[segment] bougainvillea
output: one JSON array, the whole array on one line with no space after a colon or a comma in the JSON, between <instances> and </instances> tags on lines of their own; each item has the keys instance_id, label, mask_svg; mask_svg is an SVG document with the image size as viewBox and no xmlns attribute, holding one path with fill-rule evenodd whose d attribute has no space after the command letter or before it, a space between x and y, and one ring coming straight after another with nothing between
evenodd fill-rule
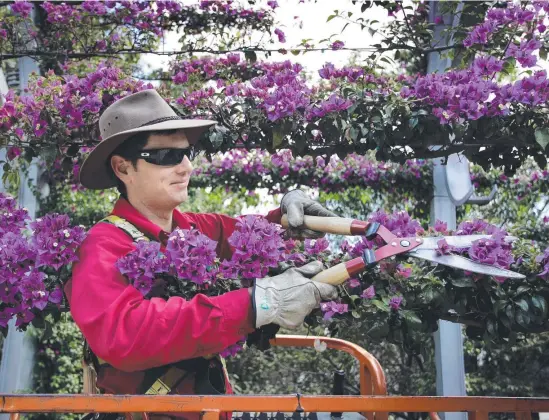
<instances>
[{"instance_id":1,"label":"bougainvillea","mask_svg":"<svg viewBox=\"0 0 549 420\"><path fill-rule=\"evenodd\" d=\"M24 328L38 316L41 320L48 312L64 310L62 286L70 275L71 263L77 260L77 249L85 236L84 228L71 226L67 215L49 214L31 223L27 227L25 223L29 218L26 210L18 207L12 197L0 193L0 226L2 226L0 238L0 329L5 335L10 318L16 318L16 327Z\"/></svg>"}]
</instances>

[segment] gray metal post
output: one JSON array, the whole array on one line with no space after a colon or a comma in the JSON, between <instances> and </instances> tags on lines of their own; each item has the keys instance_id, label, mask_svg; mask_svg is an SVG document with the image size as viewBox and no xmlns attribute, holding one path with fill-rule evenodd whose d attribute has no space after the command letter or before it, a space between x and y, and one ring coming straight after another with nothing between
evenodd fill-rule
<instances>
[{"instance_id":1,"label":"gray metal post","mask_svg":"<svg viewBox=\"0 0 549 420\"><path fill-rule=\"evenodd\" d=\"M444 396L466 396L463 344L461 325L445 321L439 321L439 330L434 334L435 344L436 382L437 394ZM435 159L433 172L434 194L431 209L431 225L438 219L447 223L449 229L456 229L456 208L450 197L446 180L446 169L441 163L443 159ZM438 53L430 53L428 59L428 72L444 72L451 64L448 60L442 59ZM467 420L467 413L440 413L445 420ZM443 23L435 26L434 43L440 46L445 42L442 38ZM437 15L438 2L430 0L430 22L434 22ZM458 22L447 22L451 25Z\"/></svg>"},{"instance_id":2,"label":"gray metal post","mask_svg":"<svg viewBox=\"0 0 549 420\"><path fill-rule=\"evenodd\" d=\"M26 333L15 330L14 320L9 325L9 331L3 346L2 360L0 366L0 394L7 394L25 391L29 392L32 388L32 375L34 364L34 358L35 350L33 342ZM28 185L29 179L36 184L38 177L38 168L36 162L33 162L29 169L28 179L22 174L18 197L19 205L27 209L31 218L34 219L37 211L37 201ZM28 83L29 76L33 72L39 73L39 68L37 64L33 59L25 57L18 60L19 78L19 87L21 94ZM0 415L0 420L8 420L9 414ZM0 168L0 178L1 176L1 166Z\"/></svg>"}]
</instances>

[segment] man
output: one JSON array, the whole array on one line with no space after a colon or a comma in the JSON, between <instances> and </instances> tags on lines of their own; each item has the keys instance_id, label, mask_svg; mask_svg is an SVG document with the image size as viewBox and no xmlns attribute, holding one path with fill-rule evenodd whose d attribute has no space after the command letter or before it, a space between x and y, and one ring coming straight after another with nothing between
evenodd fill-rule
<instances>
[{"instance_id":1,"label":"man","mask_svg":"<svg viewBox=\"0 0 549 420\"><path fill-rule=\"evenodd\" d=\"M117 186L121 195L109 217L91 228L79 251L79 261L73 265L73 276L65 288L74 320L82 331L92 354L91 360L97 371L97 386L103 393L124 394L157 394L230 393L231 389L220 358L215 355L256 329L272 323L291 330L302 324L305 316L318 306L321 299L333 299L337 293L333 286L313 282L310 278L322 270L321 263L312 263L298 269L292 269L272 278L258 279L253 287L230 292L216 297L198 295L188 302L180 297L146 299L115 269L115 262L134 249L136 240L155 240L165 245L170 232L178 227L184 229L196 228L218 243L218 255L229 258L231 251L227 239L234 230L237 219L222 215L181 213L176 207L186 200L195 146L201 133L216 122L207 120L182 120L155 90L146 90L120 99L105 110L98 123L103 141L90 153L82 167L79 180L86 188L103 189ZM279 223L282 214L288 215L290 225L297 229L303 222L303 215L334 216L329 211L297 190L284 195L280 208L270 212L266 217L269 221ZM306 236L315 234L301 230Z\"/></svg>"}]
</instances>

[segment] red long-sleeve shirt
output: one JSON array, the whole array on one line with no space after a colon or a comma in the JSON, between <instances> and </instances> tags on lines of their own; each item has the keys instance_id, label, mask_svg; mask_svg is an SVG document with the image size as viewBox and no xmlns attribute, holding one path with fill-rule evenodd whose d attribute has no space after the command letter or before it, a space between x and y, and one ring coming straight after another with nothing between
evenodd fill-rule
<instances>
[{"instance_id":1,"label":"red long-sleeve shirt","mask_svg":"<svg viewBox=\"0 0 549 420\"><path fill-rule=\"evenodd\" d=\"M172 297L167 300L159 298L144 299L141 293L133 287L114 265L117 260L134 249L134 242L123 230L109 223L98 223L90 229L79 250L79 261L73 265L73 278L66 284L65 291L70 304L72 316L95 354L112 366L101 368L98 377L98 386L109 393L124 394L135 394L144 376L143 370L183 360L219 352L238 341L241 337L253 331L251 316L252 311L248 289L243 289L215 297L199 295L188 301L178 297ZM227 240L234 230L237 219L217 214L182 213L174 209L173 219L178 228L189 229L193 226L218 243L218 255L224 258L231 257L231 248ZM169 234L140 214L126 199L120 198L111 213L129 221L142 232L164 243ZM192 394L192 385L190 381L177 387L176 393ZM269 221L280 223L280 208L269 213L266 217Z\"/></svg>"}]
</instances>

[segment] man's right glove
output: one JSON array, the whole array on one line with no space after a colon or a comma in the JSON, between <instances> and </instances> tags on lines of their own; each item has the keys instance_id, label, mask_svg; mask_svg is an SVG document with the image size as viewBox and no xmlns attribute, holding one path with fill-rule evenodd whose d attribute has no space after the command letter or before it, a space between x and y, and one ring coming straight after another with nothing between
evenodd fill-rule
<instances>
[{"instance_id":1,"label":"man's right glove","mask_svg":"<svg viewBox=\"0 0 549 420\"><path fill-rule=\"evenodd\" d=\"M288 329L295 329L303 323L305 318L311 311L319 306L321 300L329 300L337 298L337 288L331 285L313 281L309 279L323 270L322 263L315 261L301 267L289 269L279 275L256 280L252 293L252 299L255 315L255 324L256 328L273 323Z\"/></svg>"}]
</instances>

